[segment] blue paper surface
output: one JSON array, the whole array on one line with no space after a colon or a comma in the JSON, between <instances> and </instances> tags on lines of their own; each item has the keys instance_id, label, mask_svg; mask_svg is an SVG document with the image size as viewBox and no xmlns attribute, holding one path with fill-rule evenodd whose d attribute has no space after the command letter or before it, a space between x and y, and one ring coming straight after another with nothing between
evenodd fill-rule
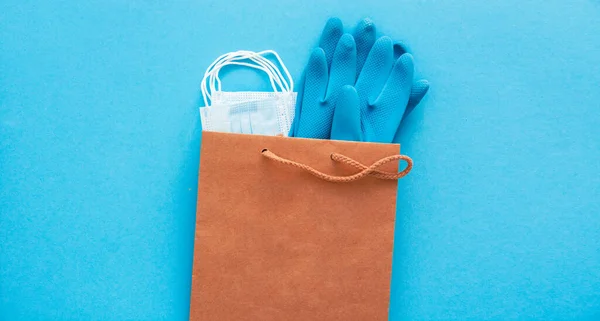
<instances>
[{"instance_id":1,"label":"blue paper surface","mask_svg":"<svg viewBox=\"0 0 600 321\"><path fill-rule=\"evenodd\" d=\"M351 28L363 16L370 16L382 32L410 44L418 74L431 82L431 91L405 122L403 152L415 159L414 171L400 182L390 320L600 320L600 41L600 1L346 1L324 0L318 4L300 1L68 1L36 2L7 0L0 3L0 320L186 320L188 316L200 135L198 114L200 81L205 68L221 53L241 49L278 51L297 80L328 16L338 16ZM224 77L225 90L269 89L259 74L239 71Z\"/></svg>"}]
</instances>

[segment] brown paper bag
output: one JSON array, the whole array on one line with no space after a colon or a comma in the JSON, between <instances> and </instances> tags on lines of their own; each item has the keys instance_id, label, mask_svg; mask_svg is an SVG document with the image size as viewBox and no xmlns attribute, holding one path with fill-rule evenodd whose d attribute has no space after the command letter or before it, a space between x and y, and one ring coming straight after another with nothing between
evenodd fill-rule
<instances>
[{"instance_id":1,"label":"brown paper bag","mask_svg":"<svg viewBox=\"0 0 600 321\"><path fill-rule=\"evenodd\" d=\"M397 183L395 179L406 174L412 164L406 156L389 156L398 154L400 145L334 141L204 132L201 149L190 320L201 321L317 321L388 320L388 316ZM396 173L399 158L409 161L409 167L401 173Z\"/></svg>"}]
</instances>

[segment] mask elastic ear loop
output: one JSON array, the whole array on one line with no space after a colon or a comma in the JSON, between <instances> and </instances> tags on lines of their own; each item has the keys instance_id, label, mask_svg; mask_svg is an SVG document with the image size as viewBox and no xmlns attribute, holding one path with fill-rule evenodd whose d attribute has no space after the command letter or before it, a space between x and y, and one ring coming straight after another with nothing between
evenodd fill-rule
<instances>
[{"instance_id":1,"label":"mask elastic ear loop","mask_svg":"<svg viewBox=\"0 0 600 321\"><path fill-rule=\"evenodd\" d=\"M291 90L290 86L286 80L281 73L278 66L277 66L271 61L264 56L269 53L274 53L275 56L278 57L276 53L270 49L266 51L258 52L259 53L247 52L253 56L248 58L260 64L257 60L262 61L264 66L269 69L271 73L271 77L277 82L282 91L286 92ZM282 64L281 60L278 59L279 63Z\"/></svg>"},{"instance_id":2,"label":"mask elastic ear loop","mask_svg":"<svg viewBox=\"0 0 600 321\"><path fill-rule=\"evenodd\" d=\"M273 87L275 81L279 87L283 91L289 91L290 88L287 82L281 75L278 69L272 62L261 55L261 53L257 53L249 51L240 51L236 52L239 56L229 59L229 61L233 61L249 59L261 66L267 69L263 71L265 71L268 75ZM221 83L220 79L217 74L215 78L217 85L216 91L221 91ZM225 64L223 61L220 63ZM215 69L218 67L220 66L216 66Z\"/></svg>"},{"instance_id":3,"label":"mask elastic ear loop","mask_svg":"<svg viewBox=\"0 0 600 321\"><path fill-rule=\"evenodd\" d=\"M205 104L205 106L208 106L212 96L210 92L215 91L214 86L214 76L213 71L216 67L216 69L221 69L220 65L223 64L240 54L237 52L230 52L220 56L214 61L209 65L205 72L201 85L201 90ZM207 82L209 82L210 88L207 88Z\"/></svg>"},{"instance_id":4,"label":"mask elastic ear loop","mask_svg":"<svg viewBox=\"0 0 600 321\"><path fill-rule=\"evenodd\" d=\"M290 91L290 86L286 80L282 75L279 69L275 64L265 57L265 55L271 53L275 55L278 60L281 66L285 67L278 55L272 50L267 50L255 54L257 58L263 60L267 65L267 66L271 71L274 77L280 86L283 91ZM292 86L293 89L293 83Z\"/></svg>"},{"instance_id":5,"label":"mask elastic ear loop","mask_svg":"<svg viewBox=\"0 0 600 321\"><path fill-rule=\"evenodd\" d=\"M294 85L293 80L287 68L280 57L275 51L271 50L266 50L258 53L261 55L270 54L271 54L275 57L280 66L283 70L285 74L287 79L289 80L289 84L288 91L293 92L293 89ZM280 68L275 67L275 69L279 77L284 81L285 81L285 79L281 73L279 69Z\"/></svg>"},{"instance_id":6,"label":"mask elastic ear loop","mask_svg":"<svg viewBox=\"0 0 600 321\"><path fill-rule=\"evenodd\" d=\"M224 54L217 58L206 70L202 81L201 88L205 106L209 106L209 103L212 99L212 92L221 91L221 81L218 74L223 67L229 65L235 65L244 66L265 72L268 76L274 91L278 93L277 85L282 92L286 92L293 91L293 80L288 70L277 53L272 50L266 50L258 53L249 51L240 51ZM290 83L288 83L281 73L278 67L272 62L264 57L267 53L275 56L279 64L284 71ZM250 60L258 65L243 62L239 62L239 60Z\"/></svg>"},{"instance_id":7,"label":"mask elastic ear loop","mask_svg":"<svg viewBox=\"0 0 600 321\"><path fill-rule=\"evenodd\" d=\"M219 69L224 65L231 61L249 59L268 69L271 73L269 75L273 87L273 81L277 82L282 91L293 91L293 80L278 54L272 50L267 50L257 53L249 51L244 51L240 50L240 51L229 53L222 55L211 64L207 70L207 73L215 69ZM292 85L289 85L279 70L280 69L270 61L261 55L270 54L274 55L286 74ZM218 89L215 89L214 85L210 86L212 91L216 91L220 90L220 80L214 72L210 76L211 85L217 82ZM206 84L204 82L202 87L206 88ZM253 66L244 65L252 68Z\"/></svg>"},{"instance_id":8,"label":"mask elastic ear loop","mask_svg":"<svg viewBox=\"0 0 600 321\"><path fill-rule=\"evenodd\" d=\"M226 65L235 65L244 66L256 69L261 70L267 74L268 76L274 91L276 92L278 91L277 86L283 90L283 85L279 79L272 73L271 69L266 66L261 62L257 62L260 66L256 66L248 63L231 61L226 64L223 64L223 68ZM217 88L211 87L212 90L217 91L221 91L221 81L217 70L212 75L214 79L214 83L211 83L213 86L215 82ZM243 58L246 59L248 58Z\"/></svg>"},{"instance_id":9,"label":"mask elastic ear loop","mask_svg":"<svg viewBox=\"0 0 600 321\"><path fill-rule=\"evenodd\" d=\"M201 85L201 91L205 105L206 106L208 106L211 99L211 95L208 89L206 84L208 80L207 79L215 65L216 65L227 58L232 55L232 53L228 53L220 56L208 66L203 77Z\"/></svg>"},{"instance_id":10,"label":"mask elastic ear loop","mask_svg":"<svg viewBox=\"0 0 600 321\"><path fill-rule=\"evenodd\" d=\"M279 56L273 50L268 50L260 53L257 53L249 51L241 51L225 54L221 56L211 64L207 70L209 78L210 91L220 91L221 87L221 82L218 73L221 68L229 64L240 65L261 70L268 74L273 88L275 85L275 81L282 91L288 91L293 90L293 83L291 89L290 87L281 74L278 68L270 61L260 54L270 53L274 55L283 67L290 80L289 73L283 64ZM263 67L262 68L244 63L232 63L232 61L240 60L244 60L249 59ZM202 82L203 96L208 98L209 101L212 95L206 88L206 82ZM215 81L217 85L215 89ZM275 87L273 91L277 91Z\"/></svg>"},{"instance_id":11,"label":"mask elastic ear loop","mask_svg":"<svg viewBox=\"0 0 600 321\"><path fill-rule=\"evenodd\" d=\"M225 54L215 60L209 67L205 73L201 86L205 106L208 106L209 102L212 98L212 92L220 91L220 81L218 74L221 68L227 65L239 65L264 71L268 76L274 91L278 92L275 82L282 88L283 86L277 78L272 74L271 69L267 67L262 63L258 62L261 67L243 62L234 62L238 60L252 59L251 60L256 62L258 61L244 52L241 52L244 55L236 57L234 56L240 54L240 52L234 52L234 53ZM207 88L207 79L208 77L209 88ZM215 82L218 82L218 87L215 87Z\"/></svg>"}]
</instances>

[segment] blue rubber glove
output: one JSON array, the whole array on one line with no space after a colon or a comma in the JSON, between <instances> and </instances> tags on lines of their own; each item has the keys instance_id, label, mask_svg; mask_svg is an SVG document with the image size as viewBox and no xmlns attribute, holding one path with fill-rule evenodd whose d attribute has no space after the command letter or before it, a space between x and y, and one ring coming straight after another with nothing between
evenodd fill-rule
<instances>
[{"instance_id":1,"label":"blue rubber glove","mask_svg":"<svg viewBox=\"0 0 600 321\"><path fill-rule=\"evenodd\" d=\"M354 86L344 85L336 99L334 115L332 120L331 139L389 143L393 142L410 100L413 83L414 66L412 57L408 52L394 60L394 47L391 39L387 37L381 37L374 45Z\"/></svg>"},{"instance_id":2,"label":"blue rubber glove","mask_svg":"<svg viewBox=\"0 0 600 321\"><path fill-rule=\"evenodd\" d=\"M332 18L327 23L320 38L320 46L313 50L303 74L297 99L294 119L289 136L298 137L329 139L331 126L333 115L335 96L344 85L354 84L356 78L357 52L355 38L349 34L343 34L343 27L340 19ZM360 42L368 41L372 30L374 39L374 29L370 27L359 32L365 39Z\"/></svg>"},{"instance_id":3,"label":"blue rubber glove","mask_svg":"<svg viewBox=\"0 0 600 321\"><path fill-rule=\"evenodd\" d=\"M315 49L312 53L302 78L296 106L296 114L289 135L293 137L303 137L327 139L331 137L331 129L337 96L345 85L353 85L358 81L364 65L376 39L376 29L370 19L364 19L357 25L353 36L349 34L343 34L343 27L341 21L335 17L327 22L320 40L320 47ZM428 89L428 85L426 81L415 82L415 91L411 93L408 111L417 105ZM407 51L404 46L398 43L393 45L393 54L400 55ZM365 94L359 91L359 95Z\"/></svg>"}]
</instances>

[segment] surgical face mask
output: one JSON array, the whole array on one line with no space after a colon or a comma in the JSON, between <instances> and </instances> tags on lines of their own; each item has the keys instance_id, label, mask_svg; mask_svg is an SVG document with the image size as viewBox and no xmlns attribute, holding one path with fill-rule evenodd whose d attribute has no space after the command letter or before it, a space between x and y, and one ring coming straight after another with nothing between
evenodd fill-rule
<instances>
[{"instance_id":1,"label":"surgical face mask","mask_svg":"<svg viewBox=\"0 0 600 321\"><path fill-rule=\"evenodd\" d=\"M200 108L202 126L203 130L235 133L267 135L271 136L278 135L288 135L294 115L296 98L296 93L293 92L293 81L287 69L277 54L271 50L261 52L239 51L223 55L210 65L205 73L201 87L205 106ZM228 65L234 65L256 69L266 73L274 92L222 92L221 87L221 81L219 77L219 70ZM276 57L279 67L265 57L268 53ZM283 75L279 68L283 70L285 77Z\"/></svg>"}]
</instances>

